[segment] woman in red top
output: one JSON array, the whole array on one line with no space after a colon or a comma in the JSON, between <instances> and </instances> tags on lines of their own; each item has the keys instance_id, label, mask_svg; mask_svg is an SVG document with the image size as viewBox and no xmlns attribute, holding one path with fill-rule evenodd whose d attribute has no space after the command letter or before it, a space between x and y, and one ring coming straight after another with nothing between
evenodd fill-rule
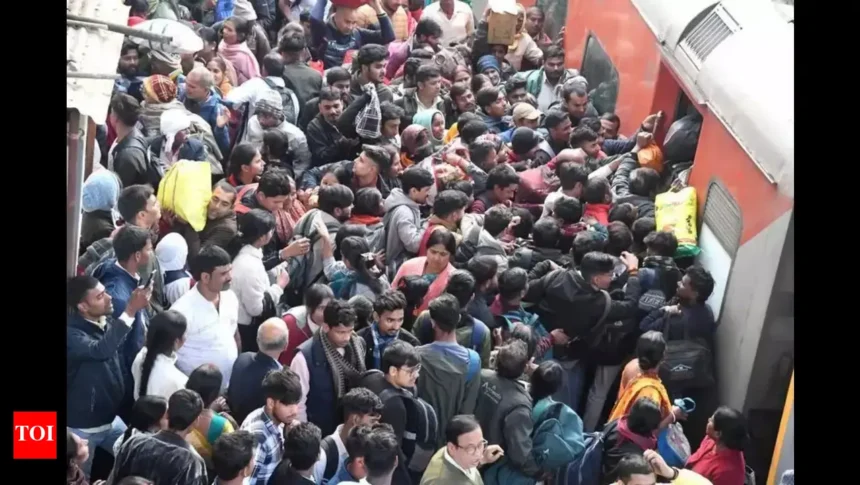
<instances>
[{"instance_id":1,"label":"woman in red top","mask_svg":"<svg viewBox=\"0 0 860 485\"><path fill-rule=\"evenodd\" d=\"M687 461L686 467L708 479L715 485L744 485L746 468L743 452L743 446L747 438L747 432L744 417L740 412L726 406L721 406L708 421L706 429L706 435L699 448Z\"/></svg>"}]
</instances>

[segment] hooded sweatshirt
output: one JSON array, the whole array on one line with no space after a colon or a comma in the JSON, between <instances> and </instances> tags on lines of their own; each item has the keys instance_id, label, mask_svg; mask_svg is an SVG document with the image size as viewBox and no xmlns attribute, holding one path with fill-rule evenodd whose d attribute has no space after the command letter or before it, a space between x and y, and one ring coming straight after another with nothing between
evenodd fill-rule
<instances>
[{"instance_id":1,"label":"hooded sweatshirt","mask_svg":"<svg viewBox=\"0 0 860 485\"><path fill-rule=\"evenodd\" d=\"M385 215L383 219L383 223L386 230L386 242L385 247L387 264L389 268L398 268L405 260L417 255L423 235L420 213L420 206L406 195L400 188L394 188L384 202Z\"/></svg>"},{"instance_id":2,"label":"hooded sweatshirt","mask_svg":"<svg viewBox=\"0 0 860 485\"><path fill-rule=\"evenodd\" d=\"M83 253L89 245L98 240L109 236L113 232L118 215L115 209L119 194L122 189L122 185L116 174L108 170L99 170L89 176L83 186L82 193L82 205L83 213L81 221L80 252Z\"/></svg>"}]
</instances>

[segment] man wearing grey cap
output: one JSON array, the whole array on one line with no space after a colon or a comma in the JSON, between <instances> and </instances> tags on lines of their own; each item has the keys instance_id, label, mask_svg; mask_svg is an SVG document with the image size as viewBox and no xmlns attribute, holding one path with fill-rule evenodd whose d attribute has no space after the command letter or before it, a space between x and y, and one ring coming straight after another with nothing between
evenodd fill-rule
<instances>
[{"instance_id":1,"label":"man wearing grey cap","mask_svg":"<svg viewBox=\"0 0 860 485\"><path fill-rule=\"evenodd\" d=\"M296 181L300 178L302 173L310 167L311 161L311 155L308 147L306 135L297 127L285 120L281 95L277 91L267 90L256 102L254 115L250 119L242 141L254 144L258 149L263 147L264 131L271 129L276 129L286 134L289 141L288 146L293 155L293 165Z\"/></svg>"}]
</instances>

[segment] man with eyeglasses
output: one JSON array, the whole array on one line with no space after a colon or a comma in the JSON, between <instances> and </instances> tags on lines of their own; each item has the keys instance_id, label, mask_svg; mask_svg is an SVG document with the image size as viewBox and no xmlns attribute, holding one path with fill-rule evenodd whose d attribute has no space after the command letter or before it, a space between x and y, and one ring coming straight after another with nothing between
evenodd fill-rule
<instances>
[{"instance_id":1,"label":"man with eyeglasses","mask_svg":"<svg viewBox=\"0 0 860 485\"><path fill-rule=\"evenodd\" d=\"M505 454L499 445L491 445L484 439L480 423L471 415L458 415L453 417L446 427L446 445L435 453L421 479L420 485L484 485L477 467L493 463Z\"/></svg>"},{"instance_id":2,"label":"man with eyeglasses","mask_svg":"<svg viewBox=\"0 0 860 485\"><path fill-rule=\"evenodd\" d=\"M331 479L335 474L339 466L348 456L348 451L345 444L352 429L364 425L371 426L379 422L383 405L379 397L373 392L366 388L358 387L349 391L340 401L343 412L343 424L338 425L333 434L324 438L321 443L322 452L319 460L314 467L314 477L318 484L324 479Z\"/></svg>"}]
</instances>

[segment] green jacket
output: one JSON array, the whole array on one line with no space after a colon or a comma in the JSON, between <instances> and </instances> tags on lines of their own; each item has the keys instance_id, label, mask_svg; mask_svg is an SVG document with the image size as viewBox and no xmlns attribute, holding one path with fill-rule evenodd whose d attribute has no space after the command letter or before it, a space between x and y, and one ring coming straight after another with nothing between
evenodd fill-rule
<instances>
[{"instance_id":1,"label":"green jacket","mask_svg":"<svg viewBox=\"0 0 860 485\"><path fill-rule=\"evenodd\" d=\"M450 462L444 458L445 446L437 451L431 459L420 481L420 485L483 485L483 481L480 474L475 474L476 480L472 480Z\"/></svg>"}]
</instances>

